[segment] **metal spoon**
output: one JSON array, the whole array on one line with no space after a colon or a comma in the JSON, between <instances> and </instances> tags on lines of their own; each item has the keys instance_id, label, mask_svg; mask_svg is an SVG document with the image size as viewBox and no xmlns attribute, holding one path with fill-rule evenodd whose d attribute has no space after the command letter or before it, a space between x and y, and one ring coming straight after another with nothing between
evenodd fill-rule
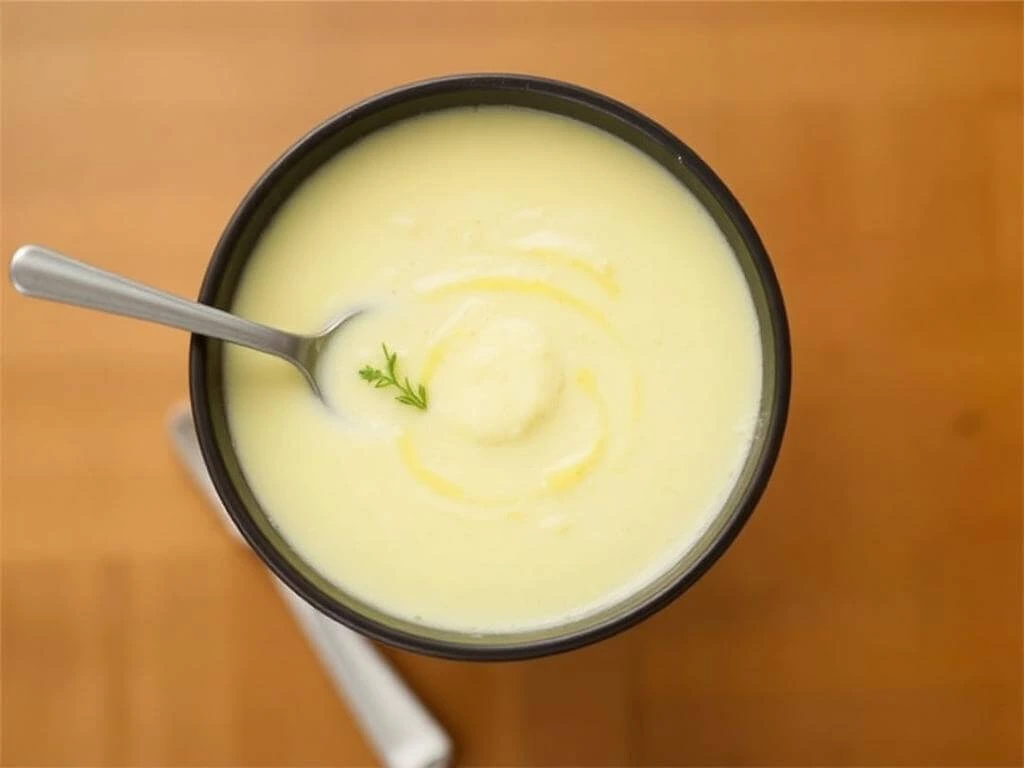
<instances>
[{"instance_id":1,"label":"metal spoon","mask_svg":"<svg viewBox=\"0 0 1024 768\"><path fill-rule=\"evenodd\" d=\"M302 335L289 333L238 317L222 310L178 297L78 261L38 245L26 245L17 249L10 263L10 279L16 290L23 295L89 308L157 323L238 344L283 358L295 366L302 373L317 397L326 402L316 377L317 366L321 353L335 333L348 321L362 313L363 309L354 309L334 319L319 335Z\"/></svg>"}]
</instances>

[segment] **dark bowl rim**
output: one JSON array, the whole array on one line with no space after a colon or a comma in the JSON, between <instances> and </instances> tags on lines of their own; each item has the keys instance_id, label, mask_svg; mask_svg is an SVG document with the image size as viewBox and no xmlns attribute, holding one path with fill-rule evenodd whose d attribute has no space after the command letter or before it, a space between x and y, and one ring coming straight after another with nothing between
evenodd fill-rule
<instances>
[{"instance_id":1,"label":"dark bowl rim","mask_svg":"<svg viewBox=\"0 0 1024 768\"><path fill-rule=\"evenodd\" d=\"M589 645L629 628L668 605L691 586L723 555L746 523L764 491L778 457L787 420L791 385L791 352L788 324L780 287L767 252L748 215L722 180L691 148L658 123L621 102L597 92L559 80L524 74L481 73L448 75L409 83L378 93L327 118L291 145L254 183L230 219L213 252L197 298L203 304L214 303L231 254L248 221L279 180L311 149L348 125L402 101L467 91L537 91L558 99L580 103L630 124L670 151L694 174L721 206L749 250L773 325L774 399L759 460L733 512L706 550L669 586L622 615L601 624L568 635L515 644L479 646L428 638L386 626L345 606L315 586L282 555L257 526L232 483L216 441L207 382L206 339L192 335L189 353L189 389L194 423L204 461L225 508L244 538L277 577L320 612L368 637L405 650L455 660L488 661L520 660L559 653Z\"/></svg>"}]
</instances>

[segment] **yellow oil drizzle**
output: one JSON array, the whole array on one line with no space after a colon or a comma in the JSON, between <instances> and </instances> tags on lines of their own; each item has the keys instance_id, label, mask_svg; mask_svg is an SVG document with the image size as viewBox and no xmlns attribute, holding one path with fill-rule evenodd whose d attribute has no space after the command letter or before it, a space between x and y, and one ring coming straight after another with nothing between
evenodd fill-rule
<instances>
[{"instance_id":1,"label":"yellow oil drizzle","mask_svg":"<svg viewBox=\"0 0 1024 768\"><path fill-rule=\"evenodd\" d=\"M581 453L571 457L556 467L547 471L544 478L544 486L554 492L563 492L579 484L598 463L607 451L608 431L608 421L607 406L598 391L593 373L586 369L578 371L576 379L578 386L591 400L597 409L600 417L600 432L594 443Z\"/></svg>"},{"instance_id":2,"label":"yellow oil drizzle","mask_svg":"<svg viewBox=\"0 0 1024 768\"><path fill-rule=\"evenodd\" d=\"M609 325L606 316L598 310L572 294L550 285L541 280L504 276L485 275L457 280L426 289L425 293L429 295L442 295L479 290L495 292L512 291L542 296L574 309L595 322L619 345L630 360L629 367L633 374L632 419L637 422L642 414L644 402L640 369L620 335ZM453 329L434 342L427 351L421 370L421 379L428 384L454 342L466 334L463 330Z\"/></svg>"},{"instance_id":3,"label":"yellow oil drizzle","mask_svg":"<svg viewBox=\"0 0 1024 768\"><path fill-rule=\"evenodd\" d=\"M617 296L620 292L620 286L614 275L614 270L610 264L595 264L585 259L573 256L557 248L540 246L521 247L518 252L526 257L544 262L551 265L562 266L582 273L594 280L611 296Z\"/></svg>"},{"instance_id":4,"label":"yellow oil drizzle","mask_svg":"<svg viewBox=\"0 0 1024 768\"><path fill-rule=\"evenodd\" d=\"M485 497L469 493L464 487L432 470L422 462L411 434L405 430L397 439L397 447L401 461L412 476L423 485L443 497L453 501L490 507L506 505L565 491L579 484L600 461L606 452L608 439L608 422L607 407L597 388L593 372L584 369L577 372L576 381L582 392L590 399L597 409L600 417L600 431L593 444L580 453L570 457L544 472L544 477L540 487L516 495L504 497Z\"/></svg>"},{"instance_id":5,"label":"yellow oil drizzle","mask_svg":"<svg viewBox=\"0 0 1024 768\"><path fill-rule=\"evenodd\" d=\"M643 382L639 366L635 361L634 357L627 349L627 353L631 360L631 367L633 375L632 400L632 419L634 423L639 421L644 409L644 395Z\"/></svg>"},{"instance_id":6,"label":"yellow oil drizzle","mask_svg":"<svg viewBox=\"0 0 1024 768\"><path fill-rule=\"evenodd\" d=\"M466 316L470 314L477 305L478 299L470 299L455 312L443 325L428 348L421 369L420 377L424 384L429 384L442 360L448 352L451 346L455 341L464 337L467 333L462 324Z\"/></svg>"},{"instance_id":7,"label":"yellow oil drizzle","mask_svg":"<svg viewBox=\"0 0 1024 768\"><path fill-rule=\"evenodd\" d=\"M426 294L437 296L468 292L512 292L543 297L573 309L594 322L606 331L610 331L609 321L604 313L570 293L551 285L543 280L503 275L481 275L456 280L433 287L425 289Z\"/></svg>"},{"instance_id":8,"label":"yellow oil drizzle","mask_svg":"<svg viewBox=\"0 0 1024 768\"><path fill-rule=\"evenodd\" d=\"M420 459L413 439L408 432L402 432L397 441L397 445L402 462L413 477L422 484L444 497L456 501L464 502L470 500L462 487L434 472L424 465Z\"/></svg>"},{"instance_id":9,"label":"yellow oil drizzle","mask_svg":"<svg viewBox=\"0 0 1024 768\"><path fill-rule=\"evenodd\" d=\"M490 508L508 505L521 501L525 498L529 498L532 494L521 494L504 497L488 497L471 494L459 484L444 477L426 466L421 460L413 438L408 432L403 432L396 441L400 457L407 470L420 483L444 498L461 503ZM515 517L515 512L505 516Z\"/></svg>"},{"instance_id":10,"label":"yellow oil drizzle","mask_svg":"<svg viewBox=\"0 0 1024 768\"><path fill-rule=\"evenodd\" d=\"M447 354L451 346L462 334L456 331L454 331L442 336L429 347L422 365L420 375L420 379L425 385L429 385L441 361Z\"/></svg>"},{"instance_id":11,"label":"yellow oil drizzle","mask_svg":"<svg viewBox=\"0 0 1024 768\"><path fill-rule=\"evenodd\" d=\"M631 419L634 424L640 420L644 410L644 392L640 367L622 338L609 324L606 316L594 307L574 295L540 280L504 275L481 275L455 280L423 289L422 294L435 296L477 291L494 292L511 291L544 297L575 310L600 326L622 349L628 359L633 381L631 405ZM607 451L608 416L606 404L598 396L593 374L586 370L577 375L577 381L581 387L595 402L599 402L602 421L602 436L596 444L583 453L546 472L543 487L549 492L561 492L578 484ZM421 371L421 379L428 385L451 346L466 333L455 327L436 340L427 351ZM453 493L461 494L457 500L468 501L463 490L446 479L436 476L420 463L422 481L448 498L456 498ZM475 500L482 504L499 504L522 500L531 494L516 499L500 500ZM441 486L431 482L430 477L450 486L445 493L440 490ZM418 466L408 461L407 466Z\"/></svg>"}]
</instances>

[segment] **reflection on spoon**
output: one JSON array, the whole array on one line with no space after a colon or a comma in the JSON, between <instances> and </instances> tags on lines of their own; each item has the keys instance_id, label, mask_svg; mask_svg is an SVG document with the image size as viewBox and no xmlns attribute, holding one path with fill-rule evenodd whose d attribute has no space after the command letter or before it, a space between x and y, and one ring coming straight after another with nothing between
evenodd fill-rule
<instances>
[{"instance_id":1,"label":"reflection on spoon","mask_svg":"<svg viewBox=\"0 0 1024 768\"><path fill-rule=\"evenodd\" d=\"M332 338L347 322L365 311L361 309L350 310L334 319L321 333L314 335L293 334L238 317L223 310L181 298L75 260L49 249L35 245L24 245L15 252L10 265L10 279L16 290L24 295L140 319L189 331L193 333L241 345L282 358L298 368L318 398L327 405L317 378L317 369L321 354Z\"/></svg>"}]
</instances>

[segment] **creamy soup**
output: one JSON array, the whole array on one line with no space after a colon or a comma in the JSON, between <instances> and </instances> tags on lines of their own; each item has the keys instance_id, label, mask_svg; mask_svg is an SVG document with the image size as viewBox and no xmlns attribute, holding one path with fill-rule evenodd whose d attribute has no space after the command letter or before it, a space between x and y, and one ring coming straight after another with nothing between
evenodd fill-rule
<instances>
[{"instance_id":1,"label":"creamy soup","mask_svg":"<svg viewBox=\"0 0 1024 768\"><path fill-rule=\"evenodd\" d=\"M230 431L248 482L280 534L324 577L387 613L435 627L485 633L548 627L599 610L659 577L691 546L720 510L750 449L761 392L761 355L756 315L743 275L723 235L695 197L655 162L620 140L575 120L519 108L485 107L448 110L407 120L369 136L329 161L288 199L260 240L236 294L234 312L296 332L314 333L352 307L365 307L325 353L321 379L330 408L320 403L295 369L277 359L236 347L227 348L225 379Z\"/></svg>"}]
</instances>

